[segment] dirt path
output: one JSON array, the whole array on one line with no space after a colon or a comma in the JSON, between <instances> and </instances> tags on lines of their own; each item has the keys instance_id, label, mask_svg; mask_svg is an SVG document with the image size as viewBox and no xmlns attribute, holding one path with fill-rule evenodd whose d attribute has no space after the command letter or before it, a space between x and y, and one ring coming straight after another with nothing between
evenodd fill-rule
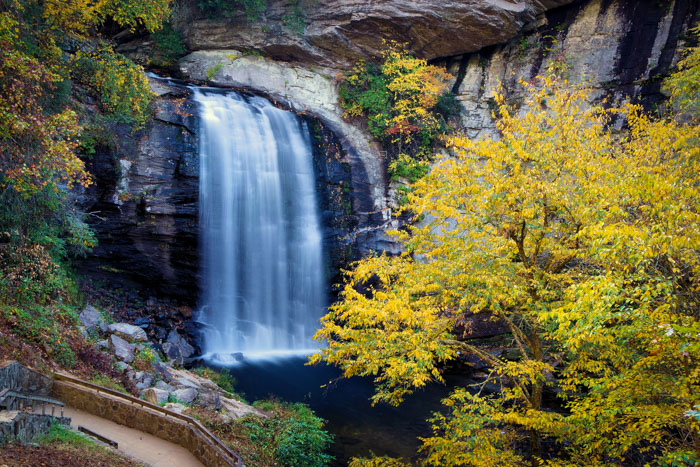
<instances>
[{"instance_id":1,"label":"dirt path","mask_svg":"<svg viewBox=\"0 0 700 467\"><path fill-rule=\"evenodd\" d=\"M203 467L202 463L197 460L192 453L180 446L149 434L124 426L71 407L66 407L65 416L71 418L71 426L76 428L80 425L118 443L118 450L153 467Z\"/></svg>"}]
</instances>

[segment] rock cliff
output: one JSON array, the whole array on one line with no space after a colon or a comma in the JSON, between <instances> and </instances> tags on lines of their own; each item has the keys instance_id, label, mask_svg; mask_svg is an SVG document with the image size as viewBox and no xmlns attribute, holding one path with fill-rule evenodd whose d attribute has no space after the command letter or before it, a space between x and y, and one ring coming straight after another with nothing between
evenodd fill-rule
<instances>
[{"instance_id":1,"label":"rock cliff","mask_svg":"<svg viewBox=\"0 0 700 467\"><path fill-rule=\"evenodd\" d=\"M110 147L102 147L88 162L88 167L93 174L96 182L89 188L83 208L96 215L91 216L91 225L98 239L98 244L93 253L79 263L80 270L93 278L126 281L135 289L155 291L187 300L198 295L198 178L199 168L195 113L186 89L154 83L153 89L158 96L155 106L155 118L147 128L134 132L124 125L114 125L115 143Z\"/></svg>"},{"instance_id":2,"label":"rock cliff","mask_svg":"<svg viewBox=\"0 0 700 467\"><path fill-rule=\"evenodd\" d=\"M618 0L591 0L575 2L568 6L551 10L541 16L535 29L505 44L486 48L478 52L436 61L447 68L457 77L453 89L462 108L461 119L462 128L469 137L476 137L495 134L495 123L491 114L494 93L500 84L508 99L515 103L519 100L517 83L521 80L529 80L542 73L554 62L564 65L570 81L577 83L586 82L594 89L592 98L599 101L604 98L610 103L637 102L652 110L665 99L660 90L661 81L677 62L689 28L697 21L700 5L696 0L675 0L664 2L653 0L626 1Z\"/></svg>"},{"instance_id":3,"label":"rock cliff","mask_svg":"<svg viewBox=\"0 0 700 467\"><path fill-rule=\"evenodd\" d=\"M192 52L178 63L183 79L252 91L266 96L283 106L306 116L313 135L318 185L332 265L340 265L370 250L396 251L396 247L383 233L383 228L397 225L391 214L391 200L382 151L365 130L343 119L338 103L335 76L359 58L374 59L381 53L383 39L408 42L410 51L448 69L455 77L453 89L461 106L461 126L470 138L493 134L496 128L491 115L494 92L500 82L511 102L518 103L517 81L531 79L555 61L566 65L571 81L589 81L596 91L594 97L616 102L638 101L650 108L663 101L659 83L677 61L688 29L696 22L700 8L697 0L453 1L417 0L358 1L302 0L304 29L292 31L289 24L290 1L268 0L268 7L260 21L250 21L241 16L216 20L205 19L192 0L181 0L175 27L182 31ZM135 134L119 129L120 147L95 157L91 164L98 183L91 191L92 209L105 220L93 224L100 242L95 255L83 262L83 270L99 276L129 272L135 285L195 301L198 292L197 225L198 178L196 112L183 88L157 85L158 101L155 121L150 127Z\"/></svg>"},{"instance_id":4,"label":"rock cliff","mask_svg":"<svg viewBox=\"0 0 700 467\"><path fill-rule=\"evenodd\" d=\"M185 33L186 42L191 50L206 50L225 49L254 50L275 60L298 62L308 65L348 68L361 58L377 58L385 47L384 41L396 41L407 44L410 51L422 58L431 59L480 50L484 47L505 42L532 24L538 15L552 8L570 3L573 0L380 0L301 0L297 2L286 0L269 0L261 18L250 22L243 13L227 19L206 19L193 2L183 2L180 8L182 21L179 26Z\"/></svg>"}]
</instances>

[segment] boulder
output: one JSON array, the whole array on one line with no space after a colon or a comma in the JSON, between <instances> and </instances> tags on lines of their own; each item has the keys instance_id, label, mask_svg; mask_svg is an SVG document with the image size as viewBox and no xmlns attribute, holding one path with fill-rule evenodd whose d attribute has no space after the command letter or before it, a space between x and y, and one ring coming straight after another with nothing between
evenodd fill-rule
<instances>
[{"instance_id":1,"label":"boulder","mask_svg":"<svg viewBox=\"0 0 700 467\"><path fill-rule=\"evenodd\" d=\"M195 389L190 387L191 388L176 389L172 394L177 400L185 404L191 404L196 398L199 392Z\"/></svg>"},{"instance_id":2,"label":"boulder","mask_svg":"<svg viewBox=\"0 0 700 467\"><path fill-rule=\"evenodd\" d=\"M117 358L127 363L130 363L134 361L135 345L131 344L114 333L109 340L112 351Z\"/></svg>"},{"instance_id":3,"label":"boulder","mask_svg":"<svg viewBox=\"0 0 700 467\"><path fill-rule=\"evenodd\" d=\"M152 386L155 379L152 374L142 371L137 371L134 376L134 381L136 386L139 390L143 390L148 388Z\"/></svg>"},{"instance_id":4,"label":"boulder","mask_svg":"<svg viewBox=\"0 0 700 467\"><path fill-rule=\"evenodd\" d=\"M127 323L116 323L108 325L108 332L116 335L122 338L131 341L144 342L148 341L146 333L143 329L137 326L131 325Z\"/></svg>"},{"instance_id":5,"label":"boulder","mask_svg":"<svg viewBox=\"0 0 700 467\"><path fill-rule=\"evenodd\" d=\"M153 363L153 367L159 377L166 382L169 383L173 381L173 376L170 370L172 370L162 363L158 362Z\"/></svg>"},{"instance_id":6,"label":"boulder","mask_svg":"<svg viewBox=\"0 0 700 467\"><path fill-rule=\"evenodd\" d=\"M231 398L221 397L220 402L222 410L231 418L239 418L248 415L253 415L265 418L269 416L261 411L249 405Z\"/></svg>"},{"instance_id":7,"label":"boulder","mask_svg":"<svg viewBox=\"0 0 700 467\"><path fill-rule=\"evenodd\" d=\"M167 402L169 398L169 393L170 392L155 388L148 388L144 393L144 399L149 402L156 404L162 404Z\"/></svg>"},{"instance_id":8,"label":"boulder","mask_svg":"<svg viewBox=\"0 0 700 467\"><path fill-rule=\"evenodd\" d=\"M181 414L188 408L184 405L179 403L168 403L163 406L163 407L173 412L180 414Z\"/></svg>"},{"instance_id":9,"label":"boulder","mask_svg":"<svg viewBox=\"0 0 700 467\"><path fill-rule=\"evenodd\" d=\"M198 390L201 388L201 384L196 381L192 378L184 376L180 376L173 378L175 379L171 382L175 387L182 388L193 388Z\"/></svg>"},{"instance_id":10,"label":"boulder","mask_svg":"<svg viewBox=\"0 0 700 467\"><path fill-rule=\"evenodd\" d=\"M109 348L109 341L106 339L98 341L95 344L95 348L99 350L108 350Z\"/></svg>"},{"instance_id":11,"label":"boulder","mask_svg":"<svg viewBox=\"0 0 700 467\"><path fill-rule=\"evenodd\" d=\"M105 324L104 320L100 312L95 308L91 305L87 305L81 312L78 319L87 332L93 332L99 330L103 331Z\"/></svg>"},{"instance_id":12,"label":"boulder","mask_svg":"<svg viewBox=\"0 0 700 467\"><path fill-rule=\"evenodd\" d=\"M158 381L155 385L155 388L162 390L169 391L167 392L171 392L175 389L173 387L164 381L160 380L162 381Z\"/></svg>"},{"instance_id":13,"label":"boulder","mask_svg":"<svg viewBox=\"0 0 700 467\"><path fill-rule=\"evenodd\" d=\"M187 306L181 306L177 309L183 317L188 319L192 317L193 315L193 311L191 307Z\"/></svg>"},{"instance_id":14,"label":"boulder","mask_svg":"<svg viewBox=\"0 0 700 467\"><path fill-rule=\"evenodd\" d=\"M121 361L115 363L115 367L118 371L122 372L132 370L132 367L126 363Z\"/></svg>"},{"instance_id":15,"label":"boulder","mask_svg":"<svg viewBox=\"0 0 700 467\"><path fill-rule=\"evenodd\" d=\"M176 361L182 364L184 360L190 357L194 354L195 350L177 331L173 330L168 334L166 342L162 344L163 351L170 360Z\"/></svg>"}]
</instances>

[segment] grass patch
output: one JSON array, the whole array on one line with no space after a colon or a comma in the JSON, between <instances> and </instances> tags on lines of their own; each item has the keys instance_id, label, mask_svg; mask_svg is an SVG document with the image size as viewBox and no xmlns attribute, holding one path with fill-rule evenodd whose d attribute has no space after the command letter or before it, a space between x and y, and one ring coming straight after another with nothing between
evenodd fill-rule
<instances>
[{"instance_id":1,"label":"grass patch","mask_svg":"<svg viewBox=\"0 0 700 467\"><path fill-rule=\"evenodd\" d=\"M10 467L45 466L80 466L103 467L135 467L145 465L137 461L127 458L112 450L99 444L90 438L63 425L54 423L47 434L35 439L36 445L25 445L17 443L8 443L2 447L0 457L0 465Z\"/></svg>"},{"instance_id":2,"label":"grass patch","mask_svg":"<svg viewBox=\"0 0 700 467\"><path fill-rule=\"evenodd\" d=\"M79 432L59 423L55 423L51 425L49 432L35 439L35 442L40 445L48 446L60 444L69 444L76 447L83 447L98 448L99 446L92 440Z\"/></svg>"},{"instance_id":3,"label":"grass patch","mask_svg":"<svg viewBox=\"0 0 700 467\"><path fill-rule=\"evenodd\" d=\"M103 387L121 392L125 394L130 394L123 385L114 381L107 376L102 374L97 374L88 380L89 382Z\"/></svg>"},{"instance_id":4,"label":"grass patch","mask_svg":"<svg viewBox=\"0 0 700 467\"><path fill-rule=\"evenodd\" d=\"M236 380L226 368L219 371L206 367L199 367L192 370L192 372L202 377L209 379L222 389L228 393L229 397L236 397L235 390Z\"/></svg>"}]
</instances>

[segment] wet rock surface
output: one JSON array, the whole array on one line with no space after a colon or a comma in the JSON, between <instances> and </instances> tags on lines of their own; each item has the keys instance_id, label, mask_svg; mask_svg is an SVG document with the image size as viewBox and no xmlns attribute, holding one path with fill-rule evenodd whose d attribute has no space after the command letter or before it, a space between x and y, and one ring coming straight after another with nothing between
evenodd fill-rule
<instances>
[{"instance_id":1,"label":"wet rock surface","mask_svg":"<svg viewBox=\"0 0 700 467\"><path fill-rule=\"evenodd\" d=\"M181 87L162 85L154 89L159 96L155 103L155 118L146 128L133 132L125 125L115 125L110 129L116 134L110 146L99 146L87 165L96 182L81 195L83 209L95 214L89 218L90 224L98 239L98 245L90 256L77 263L80 272L94 279L109 282L116 281L133 289L175 297L185 302L198 293L198 264L197 246L198 224L198 139L194 132L196 112L188 98L188 92Z\"/></svg>"}]
</instances>

